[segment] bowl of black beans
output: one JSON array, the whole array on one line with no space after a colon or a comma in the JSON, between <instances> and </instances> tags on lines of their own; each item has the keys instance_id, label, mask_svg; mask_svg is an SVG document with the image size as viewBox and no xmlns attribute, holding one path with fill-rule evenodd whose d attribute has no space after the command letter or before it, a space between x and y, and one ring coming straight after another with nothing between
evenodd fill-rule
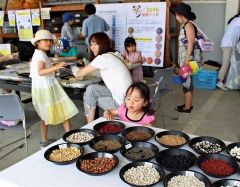
<instances>
[{"instance_id":1,"label":"bowl of black beans","mask_svg":"<svg viewBox=\"0 0 240 187\"><path fill-rule=\"evenodd\" d=\"M216 138L212 137L204 136L200 136L202 137L197 137L190 140L189 145L196 153L201 154L210 154L219 153L225 150L226 148L226 146L224 142Z\"/></svg>"},{"instance_id":2,"label":"bowl of black beans","mask_svg":"<svg viewBox=\"0 0 240 187\"><path fill-rule=\"evenodd\" d=\"M120 151L122 155L126 158L131 161L148 161L152 159L158 154L159 150L157 146L151 143L147 142L131 142L133 143L126 144Z\"/></svg>"},{"instance_id":3,"label":"bowl of black beans","mask_svg":"<svg viewBox=\"0 0 240 187\"><path fill-rule=\"evenodd\" d=\"M222 187L222 186L226 187L230 186L228 187L240 187L240 180L232 179L222 179L224 180L219 180L213 183L212 186L213 187Z\"/></svg>"},{"instance_id":4,"label":"bowl of black beans","mask_svg":"<svg viewBox=\"0 0 240 187\"><path fill-rule=\"evenodd\" d=\"M191 152L184 149L166 149L162 151L156 156L156 161L167 170L170 171L175 171L186 170L190 168L195 164L197 157Z\"/></svg>"},{"instance_id":5,"label":"bowl of black beans","mask_svg":"<svg viewBox=\"0 0 240 187\"><path fill-rule=\"evenodd\" d=\"M164 187L184 187L189 186L196 187L194 186L201 187L211 187L211 183L207 176L198 172L190 170L182 170L184 171L179 171L173 172L167 175L164 179L163 184L164 182Z\"/></svg>"}]
</instances>

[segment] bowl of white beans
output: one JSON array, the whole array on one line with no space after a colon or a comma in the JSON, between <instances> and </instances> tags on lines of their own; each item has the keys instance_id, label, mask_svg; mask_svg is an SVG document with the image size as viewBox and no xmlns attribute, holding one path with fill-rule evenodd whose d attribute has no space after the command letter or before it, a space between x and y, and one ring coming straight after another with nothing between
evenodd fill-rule
<instances>
[{"instance_id":1,"label":"bowl of white beans","mask_svg":"<svg viewBox=\"0 0 240 187\"><path fill-rule=\"evenodd\" d=\"M132 186L151 186L156 184L160 182L164 177L164 173L165 175L163 168L157 164L152 162L132 162L134 163L130 163L122 167L119 173L120 178L126 183Z\"/></svg>"},{"instance_id":2,"label":"bowl of white beans","mask_svg":"<svg viewBox=\"0 0 240 187\"><path fill-rule=\"evenodd\" d=\"M232 143L227 146L226 151L229 155L230 156L239 162L240 162L240 142L235 142L237 143Z\"/></svg>"},{"instance_id":3,"label":"bowl of white beans","mask_svg":"<svg viewBox=\"0 0 240 187\"><path fill-rule=\"evenodd\" d=\"M62 137L65 142L71 143L75 143L80 145L84 145L88 144L91 140L97 136L97 134L94 130L90 129L86 129L82 128L84 129L78 129L72 130L64 134L63 137Z\"/></svg>"},{"instance_id":4,"label":"bowl of white beans","mask_svg":"<svg viewBox=\"0 0 240 187\"><path fill-rule=\"evenodd\" d=\"M232 179L222 179L224 180L219 180L213 183L212 187L240 187L240 180Z\"/></svg>"},{"instance_id":5,"label":"bowl of white beans","mask_svg":"<svg viewBox=\"0 0 240 187\"><path fill-rule=\"evenodd\" d=\"M185 170L183 171L178 171L168 174L165 178L163 182L164 183L164 187L211 187L211 183L209 179L204 175L198 172L190 170Z\"/></svg>"}]
</instances>

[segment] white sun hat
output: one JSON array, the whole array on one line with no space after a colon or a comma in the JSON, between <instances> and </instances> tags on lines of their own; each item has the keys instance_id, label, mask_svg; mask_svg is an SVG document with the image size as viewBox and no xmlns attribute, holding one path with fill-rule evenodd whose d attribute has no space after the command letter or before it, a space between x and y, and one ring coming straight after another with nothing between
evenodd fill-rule
<instances>
[{"instance_id":1,"label":"white sun hat","mask_svg":"<svg viewBox=\"0 0 240 187\"><path fill-rule=\"evenodd\" d=\"M54 40L56 39L55 35L51 34L51 32L47 30L40 30L36 32L35 37L31 39L31 43L35 46L37 41L41 40L45 40L49 39L50 40Z\"/></svg>"}]
</instances>

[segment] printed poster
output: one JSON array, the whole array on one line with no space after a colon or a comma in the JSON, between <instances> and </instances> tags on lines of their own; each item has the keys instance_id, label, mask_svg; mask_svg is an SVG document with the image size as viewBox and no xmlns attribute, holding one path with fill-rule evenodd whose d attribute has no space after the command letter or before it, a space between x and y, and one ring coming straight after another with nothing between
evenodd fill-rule
<instances>
[{"instance_id":1,"label":"printed poster","mask_svg":"<svg viewBox=\"0 0 240 187\"><path fill-rule=\"evenodd\" d=\"M4 56L12 54L11 53L11 48L10 44L0 44L0 54L4 55Z\"/></svg>"},{"instance_id":2,"label":"printed poster","mask_svg":"<svg viewBox=\"0 0 240 187\"><path fill-rule=\"evenodd\" d=\"M15 10L9 10L8 12L8 16L9 24L10 26L14 26L15 28L16 24L16 15Z\"/></svg>"},{"instance_id":3,"label":"printed poster","mask_svg":"<svg viewBox=\"0 0 240 187\"><path fill-rule=\"evenodd\" d=\"M41 19L50 19L50 12L51 8L41 8Z\"/></svg>"},{"instance_id":4,"label":"printed poster","mask_svg":"<svg viewBox=\"0 0 240 187\"><path fill-rule=\"evenodd\" d=\"M31 18L30 9L25 9L27 10L17 10L16 12L16 16L17 26L19 38L20 41L29 41L33 38L33 34L32 23Z\"/></svg>"},{"instance_id":5,"label":"printed poster","mask_svg":"<svg viewBox=\"0 0 240 187\"><path fill-rule=\"evenodd\" d=\"M109 24L110 28L110 29L107 33L110 38L114 41L115 49L121 52L124 50L124 44L123 42L127 36L126 31L126 15L125 4L101 4L97 4L96 6L96 10L97 10L96 14L103 18Z\"/></svg>"},{"instance_id":6,"label":"printed poster","mask_svg":"<svg viewBox=\"0 0 240 187\"><path fill-rule=\"evenodd\" d=\"M4 11L0 11L0 26L3 26L4 18Z\"/></svg>"},{"instance_id":7,"label":"printed poster","mask_svg":"<svg viewBox=\"0 0 240 187\"><path fill-rule=\"evenodd\" d=\"M110 38L114 41L116 50L123 52L124 48L124 41L126 37L134 37L137 43L137 50L140 51L143 57L143 65L148 66L155 66L162 67L164 59L165 34L166 10L166 2L151 2L149 3L136 3L114 4L99 4L95 6L97 10L96 14L105 19L105 21L109 24L111 28L109 32L107 32Z\"/></svg>"},{"instance_id":8,"label":"printed poster","mask_svg":"<svg viewBox=\"0 0 240 187\"><path fill-rule=\"evenodd\" d=\"M32 26L40 26L41 25L40 18L40 10L38 9L31 9L31 14L32 22Z\"/></svg>"}]
</instances>

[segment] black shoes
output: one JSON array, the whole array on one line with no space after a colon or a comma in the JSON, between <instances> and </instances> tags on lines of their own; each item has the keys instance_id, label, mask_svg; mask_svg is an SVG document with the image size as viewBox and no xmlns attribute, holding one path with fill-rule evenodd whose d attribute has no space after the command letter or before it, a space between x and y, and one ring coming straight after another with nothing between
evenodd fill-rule
<instances>
[{"instance_id":1,"label":"black shoes","mask_svg":"<svg viewBox=\"0 0 240 187\"><path fill-rule=\"evenodd\" d=\"M185 113L191 113L191 111L193 108L193 106L192 106L188 109L184 109L185 105L185 104L181 105L176 107L178 108L174 109L178 111L178 112Z\"/></svg>"}]
</instances>

